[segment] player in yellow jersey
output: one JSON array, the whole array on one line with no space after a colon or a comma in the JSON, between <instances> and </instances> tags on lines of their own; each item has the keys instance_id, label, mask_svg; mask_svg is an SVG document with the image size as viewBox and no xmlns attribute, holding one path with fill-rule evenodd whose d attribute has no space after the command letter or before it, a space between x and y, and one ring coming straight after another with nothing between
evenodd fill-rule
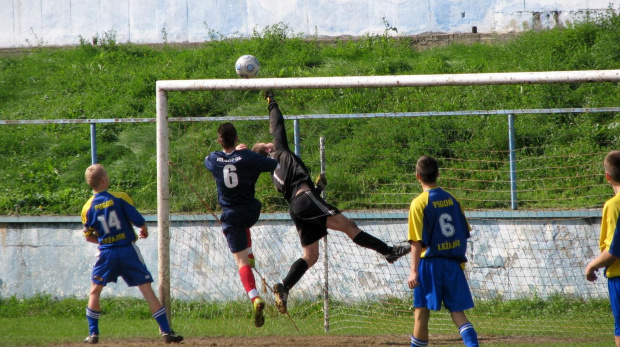
<instances>
[{"instance_id":1,"label":"player in yellow jersey","mask_svg":"<svg viewBox=\"0 0 620 347\"><path fill-rule=\"evenodd\" d=\"M605 267L604 275L608 278L608 287L610 298L610 302L615 322L615 343L617 347L620 347L620 263L618 260L620 256L620 233L616 233L620 216L620 151L611 151L605 157L604 162L605 178L614 190L615 196L608 200L603 208L599 244L601 253L588 264L585 271L587 280L592 282L597 279L596 271Z\"/></svg>"},{"instance_id":2,"label":"player in yellow jersey","mask_svg":"<svg viewBox=\"0 0 620 347\"><path fill-rule=\"evenodd\" d=\"M413 289L414 303L414 328L411 337L411 347L426 347L429 343L429 326L430 310L437 311L441 309L442 304L449 310L453 322L458 329L466 347L479 347L477 334L472 323L468 320L464 311L474 307L473 299L462 266L466 261L467 240L470 236L470 227L459 201L452 195L438 186L439 164L435 158L423 154L417 161L415 170L416 176L424 191L411 202L408 219L408 237L412 250L410 274L408 281L409 288Z\"/></svg>"},{"instance_id":3,"label":"player in yellow jersey","mask_svg":"<svg viewBox=\"0 0 620 347\"><path fill-rule=\"evenodd\" d=\"M89 329L89 335L83 342L93 344L99 343L99 320L101 313L100 296L103 289L109 282L117 282L119 275L129 287L138 287L146 300L153 317L157 322L165 343L179 343L183 341L183 337L175 333L171 328L164 308L151 287L153 279L135 242L139 239L145 239L150 235L144 218L133 205L133 200L124 192L109 192L110 179L102 164L95 164L88 167L85 172L85 180L93 190L93 195L82 208L82 215L83 230L86 241L98 244L99 253L91 274L91 288L86 313ZM134 230L134 226L140 229L138 236Z\"/></svg>"}]
</instances>

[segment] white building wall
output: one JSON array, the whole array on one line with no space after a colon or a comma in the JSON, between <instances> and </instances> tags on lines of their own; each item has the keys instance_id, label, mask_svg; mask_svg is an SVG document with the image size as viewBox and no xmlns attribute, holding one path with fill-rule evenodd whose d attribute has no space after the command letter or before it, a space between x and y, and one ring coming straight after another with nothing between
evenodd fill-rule
<instances>
[{"instance_id":1,"label":"white building wall","mask_svg":"<svg viewBox=\"0 0 620 347\"><path fill-rule=\"evenodd\" d=\"M0 0L0 48L11 48L41 45L45 46L74 45L79 43L81 38L89 42L95 37L113 33L118 43L200 42L210 39L210 33L228 37L248 37L255 31L261 31L268 26L284 23L295 33L323 36L382 34L389 28L396 28L399 35L415 35L423 33L469 33L475 25L479 33L503 33L565 26L588 17L602 14L610 8L618 10L620 0L480 0L476 1L454 0L386 0L382 1L358 0L182 0Z\"/></svg>"}]
</instances>

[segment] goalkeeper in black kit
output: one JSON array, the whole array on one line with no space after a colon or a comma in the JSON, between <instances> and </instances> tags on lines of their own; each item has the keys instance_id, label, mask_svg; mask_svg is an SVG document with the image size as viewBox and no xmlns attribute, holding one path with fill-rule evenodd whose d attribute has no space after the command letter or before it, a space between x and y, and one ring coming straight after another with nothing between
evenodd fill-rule
<instances>
[{"instance_id":1,"label":"goalkeeper in black kit","mask_svg":"<svg viewBox=\"0 0 620 347\"><path fill-rule=\"evenodd\" d=\"M278 166L271 174L275 187L289 203L289 213L298 231L303 251L303 256L294 262L285 278L281 282L274 285L274 290L276 305L280 313L285 314L287 310L287 300L290 289L295 286L309 268L317 262L319 254L319 240L327 235L327 228L343 232L357 245L374 250L383 255L389 263L393 263L401 257L411 252L410 245L402 245L389 246L381 240L359 229L355 222L346 217L335 207L327 203L320 195L320 191L326 182L322 175L317 182L317 187L313 182L308 170L302 160L290 150L287 140L283 117L272 91L265 91L264 96L268 103L270 133L273 137L273 143L258 143L253 146L252 150L265 156L270 156L278 162Z\"/></svg>"}]
</instances>

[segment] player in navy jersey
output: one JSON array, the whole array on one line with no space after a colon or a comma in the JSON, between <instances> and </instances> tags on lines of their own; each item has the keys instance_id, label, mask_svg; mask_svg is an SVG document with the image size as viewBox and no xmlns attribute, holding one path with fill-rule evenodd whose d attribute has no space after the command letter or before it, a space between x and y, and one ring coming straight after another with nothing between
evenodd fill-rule
<instances>
[{"instance_id":1,"label":"player in navy jersey","mask_svg":"<svg viewBox=\"0 0 620 347\"><path fill-rule=\"evenodd\" d=\"M178 343L183 341L183 337L177 334L170 328L165 309L156 296L151 286L153 279L144 262L140 252L135 243L139 238L148 238L148 230L144 218L133 205L132 199L125 192L109 192L109 177L102 164L96 164L86 168L85 177L94 194L83 207L81 215L86 241L98 244L99 256L92 270L90 295L86 311L86 315L89 326L89 335L84 342L92 344L99 343L99 330L98 323L101 312L100 297L103 288L110 282L115 282L120 275L129 287L137 286L146 300L153 317L158 323L163 339L167 343ZM135 233L134 226L140 229L139 236Z\"/></svg>"},{"instance_id":2,"label":"player in navy jersey","mask_svg":"<svg viewBox=\"0 0 620 347\"><path fill-rule=\"evenodd\" d=\"M596 281L597 277L596 273L599 269L604 268L604 276L607 278L611 309L614 317L615 325L615 329L614 333L616 346L620 347L620 238L620 232L618 231L620 215L620 151L610 151L603 161L606 181L612 186L615 195L606 202L603 207L599 241L599 245L600 253L593 259L590 262L585 269L586 279L592 282Z\"/></svg>"},{"instance_id":3,"label":"player in navy jersey","mask_svg":"<svg viewBox=\"0 0 620 347\"><path fill-rule=\"evenodd\" d=\"M249 150L243 145L237 146L239 141L235 127L227 121L218 127L218 142L222 147L222 151L214 151L205 158L204 165L213 175L216 182L218 194L218 201L222 209L221 220L224 234L237 265L241 281L254 307L253 315L255 327L261 327L264 323L263 311L265 306L264 300L259 296L252 270L254 266L251 245L250 228L257 222L260 215L261 205L260 201L255 198L255 184L262 172L269 172L277 168L277 161L261 156Z\"/></svg>"},{"instance_id":4,"label":"player in navy jersey","mask_svg":"<svg viewBox=\"0 0 620 347\"><path fill-rule=\"evenodd\" d=\"M253 150L263 155L272 157L278 162L278 166L272 173L272 179L276 188L290 204L289 213L298 231L303 251L303 256L294 262L283 281L274 285L275 300L279 311L283 314L287 312L287 303L289 290L300 280L307 270L317 262L319 254L319 240L327 235L327 228L343 232L357 245L374 250L383 255L389 263L393 263L402 256L410 252L410 245L396 246L389 246L384 242L369 234L359 229L355 222L347 218L335 207L324 201L312 180L308 170L302 160L289 149L283 117L272 91L267 91L264 95L268 103L270 130L273 139L273 143L258 143L253 146Z\"/></svg>"},{"instance_id":5,"label":"player in navy jersey","mask_svg":"<svg viewBox=\"0 0 620 347\"><path fill-rule=\"evenodd\" d=\"M463 269L466 258L467 240L470 236L470 228L460 204L451 194L437 186L436 180L439 176L439 165L435 158L424 155L419 158L416 165L416 176L424 191L411 202L408 219L408 239L412 247L412 258L408 286L413 289L414 299L414 318L415 322L411 342L411 347L424 347L428 345L429 336L428 325L431 310L440 311L442 302L449 311L454 324L458 327L464 343L468 347L479 346L477 334L464 312L474 306L473 301Z\"/></svg>"}]
</instances>

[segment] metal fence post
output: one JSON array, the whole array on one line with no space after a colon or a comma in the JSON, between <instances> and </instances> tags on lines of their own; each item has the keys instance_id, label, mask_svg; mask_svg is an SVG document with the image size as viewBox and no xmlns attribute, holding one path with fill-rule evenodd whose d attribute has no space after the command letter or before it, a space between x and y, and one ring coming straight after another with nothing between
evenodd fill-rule
<instances>
[{"instance_id":1,"label":"metal fence post","mask_svg":"<svg viewBox=\"0 0 620 347\"><path fill-rule=\"evenodd\" d=\"M324 281L323 295L324 305L324 330L326 333L329 332L329 269L328 246L328 240L326 235L323 239L323 249ZM325 173L325 138L320 136L320 161L321 173ZM325 198L325 189L321 193L323 198Z\"/></svg>"},{"instance_id":2,"label":"metal fence post","mask_svg":"<svg viewBox=\"0 0 620 347\"><path fill-rule=\"evenodd\" d=\"M295 154L299 157L301 157L300 132L300 126L299 119L294 119L294 138L295 150Z\"/></svg>"},{"instance_id":3,"label":"metal fence post","mask_svg":"<svg viewBox=\"0 0 620 347\"><path fill-rule=\"evenodd\" d=\"M97 151L96 130L96 124L94 123L90 123L90 129L91 149L91 164L96 164L98 160L97 157Z\"/></svg>"},{"instance_id":4,"label":"metal fence post","mask_svg":"<svg viewBox=\"0 0 620 347\"><path fill-rule=\"evenodd\" d=\"M511 194L511 209L517 210L517 185L516 162L515 144L516 140L515 137L514 118L514 114L509 114L508 117L509 143L510 170Z\"/></svg>"}]
</instances>

